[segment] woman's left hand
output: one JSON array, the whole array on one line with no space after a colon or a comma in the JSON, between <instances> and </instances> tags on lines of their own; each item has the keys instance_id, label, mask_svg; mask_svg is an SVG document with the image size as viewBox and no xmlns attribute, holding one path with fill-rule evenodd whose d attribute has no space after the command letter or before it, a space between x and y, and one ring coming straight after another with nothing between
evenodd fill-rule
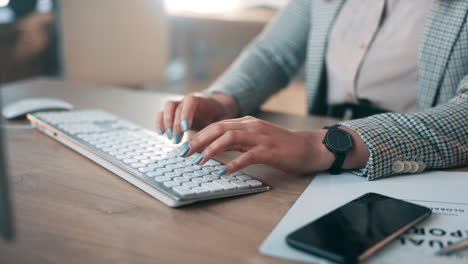
<instances>
[{"instance_id":1,"label":"woman's left hand","mask_svg":"<svg viewBox=\"0 0 468 264\"><path fill-rule=\"evenodd\" d=\"M181 152L188 152L183 156L189 156L196 152L201 152L203 157L195 162L201 165L216 155L222 152L231 150L243 152L239 157L226 164L227 170L222 172L229 174L233 173L250 165L255 164L265 164L288 172L297 173L307 173L329 169L333 162L334 158L333 154L327 150L322 141L327 130L297 131L286 129L256 118L248 116L242 118L226 120L212 124L202 130L192 137L189 142L181 146Z\"/></svg>"}]
</instances>

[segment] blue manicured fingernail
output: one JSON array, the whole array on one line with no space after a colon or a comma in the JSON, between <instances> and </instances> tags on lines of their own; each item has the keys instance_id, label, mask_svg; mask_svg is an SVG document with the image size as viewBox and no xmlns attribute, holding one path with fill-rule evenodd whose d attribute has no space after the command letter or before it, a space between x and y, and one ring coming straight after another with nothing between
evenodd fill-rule
<instances>
[{"instance_id":1,"label":"blue manicured fingernail","mask_svg":"<svg viewBox=\"0 0 468 264\"><path fill-rule=\"evenodd\" d=\"M168 139L172 139L172 128L168 128L166 132L167 136Z\"/></svg>"},{"instance_id":2,"label":"blue manicured fingernail","mask_svg":"<svg viewBox=\"0 0 468 264\"><path fill-rule=\"evenodd\" d=\"M184 132L188 131L190 127L189 126L189 121L187 120L182 120L181 124L182 128L183 133Z\"/></svg>"},{"instance_id":3,"label":"blue manicured fingernail","mask_svg":"<svg viewBox=\"0 0 468 264\"><path fill-rule=\"evenodd\" d=\"M218 175L223 175L227 173L228 172L228 168L225 168L221 169L219 172L218 170Z\"/></svg>"},{"instance_id":4,"label":"blue manicured fingernail","mask_svg":"<svg viewBox=\"0 0 468 264\"><path fill-rule=\"evenodd\" d=\"M173 143L176 144L180 143L181 139L180 133L179 132L175 132L174 134Z\"/></svg>"},{"instance_id":5,"label":"blue manicured fingernail","mask_svg":"<svg viewBox=\"0 0 468 264\"><path fill-rule=\"evenodd\" d=\"M157 131L158 134L160 135L164 134L164 132L162 128L158 128Z\"/></svg>"},{"instance_id":6,"label":"blue manicured fingernail","mask_svg":"<svg viewBox=\"0 0 468 264\"><path fill-rule=\"evenodd\" d=\"M189 146L188 141L186 142L182 145L179 148L179 155L180 157L184 157L190 150L190 144Z\"/></svg>"},{"instance_id":7,"label":"blue manicured fingernail","mask_svg":"<svg viewBox=\"0 0 468 264\"><path fill-rule=\"evenodd\" d=\"M203 160L204 156L203 154L199 154L199 156L192 162L197 165Z\"/></svg>"}]
</instances>

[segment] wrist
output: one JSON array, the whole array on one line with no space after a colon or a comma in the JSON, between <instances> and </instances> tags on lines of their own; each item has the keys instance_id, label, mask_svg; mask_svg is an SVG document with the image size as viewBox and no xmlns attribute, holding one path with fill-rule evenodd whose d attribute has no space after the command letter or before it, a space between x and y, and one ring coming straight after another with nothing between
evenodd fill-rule
<instances>
[{"instance_id":1,"label":"wrist","mask_svg":"<svg viewBox=\"0 0 468 264\"><path fill-rule=\"evenodd\" d=\"M305 144L306 151L304 163L304 172L319 171L323 171L329 169L332 165L335 159L334 154L328 150L322 142L325 135L327 131L323 129L319 130L307 131L296 131L307 139L307 144Z\"/></svg>"},{"instance_id":2,"label":"wrist","mask_svg":"<svg viewBox=\"0 0 468 264\"><path fill-rule=\"evenodd\" d=\"M240 113L239 107L234 97L230 95L222 93L213 93L210 97L218 103L219 103L222 108L222 113L217 121L226 119L230 119L238 117Z\"/></svg>"}]
</instances>

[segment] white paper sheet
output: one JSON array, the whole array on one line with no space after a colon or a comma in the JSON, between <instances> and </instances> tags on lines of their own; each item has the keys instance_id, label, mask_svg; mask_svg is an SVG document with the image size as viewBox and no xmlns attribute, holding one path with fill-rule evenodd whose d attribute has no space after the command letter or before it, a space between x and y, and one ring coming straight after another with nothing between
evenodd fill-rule
<instances>
[{"instance_id":1,"label":"white paper sheet","mask_svg":"<svg viewBox=\"0 0 468 264\"><path fill-rule=\"evenodd\" d=\"M302 252L288 246L285 241L286 236L291 232L315 219L365 193L374 192L420 204L431 208L433 213L431 217L418 226L413 228L368 259L365 263L468 263L468 250L449 256L436 256L435 254L442 246L468 238L468 173L462 172L450 172L439 171L427 173L401 176L372 181L368 181L364 178L350 174L333 175L323 174L316 177L287 213L260 247L260 252L267 255L311 263L328 263L327 261Z\"/></svg>"}]
</instances>

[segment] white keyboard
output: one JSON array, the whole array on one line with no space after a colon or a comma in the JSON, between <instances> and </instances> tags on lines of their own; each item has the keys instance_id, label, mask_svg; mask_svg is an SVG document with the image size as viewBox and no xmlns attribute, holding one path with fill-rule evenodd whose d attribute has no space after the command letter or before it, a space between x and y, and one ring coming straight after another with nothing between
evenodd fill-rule
<instances>
[{"instance_id":1,"label":"white keyboard","mask_svg":"<svg viewBox=\"0 0 468 264\"><path fill-rule=\"evenodd\" d=\"M169 206L174 207L198 201L257 192L266 191L270 188L264 183L242 172L221 176L217 173L224 168L223 164L213 159L201 166L193 164L199 153L186 158L179 157L179 148L164 137L101 110L76 110L65 112L45 112L28 115L28 118L36 128L108 169Z\"/></svg>"}]
</instances>

